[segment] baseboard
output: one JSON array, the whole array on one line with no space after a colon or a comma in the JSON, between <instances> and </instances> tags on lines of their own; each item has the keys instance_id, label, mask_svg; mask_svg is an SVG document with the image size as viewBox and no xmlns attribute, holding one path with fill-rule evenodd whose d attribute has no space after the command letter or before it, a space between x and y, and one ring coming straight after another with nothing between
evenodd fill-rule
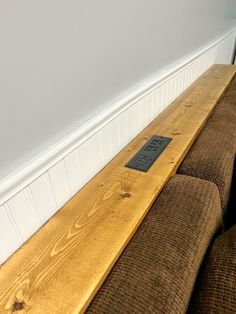
<instances>
[{"instance_id":1,"label":"baseboard","mask_svg":"<svg viewBox=\"0 0 236 314\"><path fill-rule=\"evenodd\" d=\"M214 63L231 63L235 39L235 29L216 41L164 69L153 78L110 107L93 118L51 148L7 178L0 182L0 220L1 224L0 233L0 263L2 263L31 236L98 172L126 145L167 107L177 97Z\"/></svg>"}]
</instances>

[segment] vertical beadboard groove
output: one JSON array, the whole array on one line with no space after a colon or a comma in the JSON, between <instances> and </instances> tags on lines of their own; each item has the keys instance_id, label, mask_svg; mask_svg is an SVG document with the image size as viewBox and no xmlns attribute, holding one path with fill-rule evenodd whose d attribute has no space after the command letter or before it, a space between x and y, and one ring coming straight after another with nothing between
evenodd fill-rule
<instances>
[{"instance_id":1,"label":"vertical beadboard groove","mask_svg":"<svg viewBox=\"0 0 236 314\"><path fill-rule=\"evenodd\" d=\"M34 198L32 194L31 188L29 185L26 189L27 192L33 208L34 212L38 222L38 227L40 227L41 223L42 223L40 218L39 214Z\"/></svg>"},{"instance_id":2,"label":"vertical beadboard groove","mask_svg":"<svg viewBox=\"0 0 236 314\"><path fill-rule=\"evenodd\" d=\"M0 220L1 224L0 233L0 249L1 247L0 254L0 263L3 263L8 257L10 255L21 245L23 241L18 237L20 237L12 223L12 221L10 220L7 212L5 206L0 206Z\"/></svg>"},{"instance_id":3,"label":"vertical beadboard groove","mask_svg":"<svg viewBox=\"0 0 236 314\"><path fill-rule=\"evenodd\" d=\"M72 196L72 192L70 184L70 180L69 179L67 165L65 161L65 158L63 158L63 162L65 170L65 176L67 184L68 189L69 191L69 195Z\"/></svg>"},{"instance_id":4,"label":"vertical beadboard groove","mask_svg":"<svg viewBox=\"0 0 236 314\"><path fill-rule=\"evenodd\" d=\"M45 173L44 173L38 178L32 182L29 186L29 190L32 196L32 199L35 205L40 221L40 225L43 225L55 212L57 207L51 186L47 172Z\"/></svg>"},{"instance_id":5,"label":"vertical beadboard groove","mask_svg":"<svg viewBox=\"0 0 236 314\"><path fill-rule=\"evenodd\" d=\"M10 210L12 216L17 227L24 242L36 232L36 231L40 226L39 221L35 212L35 210L28 192L28 187L27 187L17 194L7 202L7 205Z\"/></svg>"},{"instance_id":6,"label":"vertical beadboard groove","mask_svg":"<svg viewBox=\"0 0 236 314\"><path fill-rule=\"evenodd\" d=\"M12 192L7 190L9 197L0 197L0 212L1 224L5 223L4 228L0 228L0 243L1 247L0 254L0 264L2 263L51 217L55 214L57 210L77 192L141 131L154 119L190 85L214 63L230 63L235 41L235 30L207 48L191 58L186 58L186 62L170 70L168 75L162 76L144 87L141 91L136 92L119 104L119 108L111 112L100 122L95 121L93 126L81 136L77 135L76 139L71 140L71 147L66 146L61 148L62 153L54 157L54 162L49 162L35 175L18 188L12 188Z\"/></svg>"},{"instance_id":7,"label":"vertical beadboard groove","mask_svg":"<svg viewBox=\"0 0 236 314\"><path fill-rule=\"evenodd\" d=\"M50 186L53 196L54 201L56 205L56 209L58 207L57 200L56 202L56 197L54 191L53 186L49 173L49 171L47 171L46 174L48 178Z\"/></svg>"},{"instance_id":8,"label":"vertical beadboard groove","mask_svg":"<svg viewBox=\"0 0 236 314\"><path fill-rule=\"evenodd\" d=\"M15 232L16 236L18 240L18 244L20 245L24 243L23 238L17 225L13 216L9 207L7 203L6 202L3 206L5 210L7 216Z\"/></svg>"}]
</instances>

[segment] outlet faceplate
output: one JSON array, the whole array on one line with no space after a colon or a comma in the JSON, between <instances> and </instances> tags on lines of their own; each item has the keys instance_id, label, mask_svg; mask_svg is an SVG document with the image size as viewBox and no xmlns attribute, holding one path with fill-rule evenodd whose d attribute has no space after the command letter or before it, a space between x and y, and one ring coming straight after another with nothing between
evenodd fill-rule
<instances>
[{"instance_id":1,"label":"outlet faceplate","mask_svg":"<svg viewBox=\"0 0 236 314\"><path fill-rule=\"evenodd\" d=\"M172 139L167 137L159 136L154 135L138 152L125 166L126 167L137 170L145 172L147 172L149 169L161 154L167 146L171 141Z\"/></svg>"}]
</instances>

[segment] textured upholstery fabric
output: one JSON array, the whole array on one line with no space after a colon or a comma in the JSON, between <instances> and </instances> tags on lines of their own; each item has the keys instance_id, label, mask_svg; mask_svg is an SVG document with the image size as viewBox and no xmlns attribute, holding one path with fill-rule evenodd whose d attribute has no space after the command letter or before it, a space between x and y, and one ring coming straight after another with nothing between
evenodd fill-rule
<instances>
[{"instance_id":1,"label":"textured upholstery fabric","mask_svg":"<svg viewBox=\"0 0 236 314\"><path fill-rule=\"evenodd\" d=\"M230 84L229 88L226 91L224 97L225 100L234 101L235 103L236 93L236 76L235 76Z\"/></svg>"},{"instance_id":2,"label":"textured upholstery fabric","mask_svg":"<svg viewBox=\"0 0 236 314\"><path fill-rule=\"evenodd\" d=\"M223 213L225 213L230 193L230 189L232 180L233 170L236 148L236 97L234 102L226 101L224 97L207 122L206 125L192 146L178 170L178 173L195 177L214 182L218 186L220 194Z\"/></svg>"},{"instance_id":3,"label":"textured upholstery fabric","mask_svg":"<svg viewBox=\"0 0 236 314\"><path fill-rule=\"evenodd\" d=\"M236 225L217 238L210 251L209 255L204 262L200 277L197 283L193 296L190 308L188 313L215 314L219 314L236 313Z\"/></svg>"},{"instance_id":4,"label":"textured upholstery fabric","mask_svg":"<svg viewBox=\"0 0 236 314\"><path fill-rule=\"evenodd\" d=\"M235 97L235 101L226 101L225 98L218 104L215 110L209 119L206 125L206 129L214 131L220 133L228 138L223 139L229 143L230 147L234 150L234 154L236 150L236 95Z\"/></svg>"},{"instance_id":5,"label":"textured upholstery fabric","mask_svg":"<svg viewBox=\"0 0 236 314\"><path fill-rule=\"evenodd\" d=\"M236 78L235 76L229 87L226 91L222 99L216 108L215 111L210 118L208 123L210 124L212 129L216 128L216 130L228 135L231 139L233 138L235 146L236 144L236 137L235 139L236 131L235 125L236 121Z\"/></svg>"},{"instance_id":6,"label":"textured upholstery fabric","mask_svg":"<svg viewBox=\"0 0 236 314\"><path fill-rule=\"evenodd\" d=\"M88 308L87 313L166 313L170 314L184 313L187 308L193 287L202 259L213 236L221 223L221 213L219 193L217 187L213 183L190 177L176 175L170 179L159 196L136 233L113 268L111 272Z\"/></svg>"},{"instance_id":7,"label":"textured upholstery fabric","mask_svg":"<svg viewBox=\"0 0 236 314\"><path fill-rule=\"evenodd\" d=\"M230 198L228 203L226 216L225 219L225 224L226 230L233 226L235 223L236 225L236 208L235 210L236 204L235 206L236 202L236 160L235 158L234 167L232 182L231 187Z\"/></svg>"}]
</instances>

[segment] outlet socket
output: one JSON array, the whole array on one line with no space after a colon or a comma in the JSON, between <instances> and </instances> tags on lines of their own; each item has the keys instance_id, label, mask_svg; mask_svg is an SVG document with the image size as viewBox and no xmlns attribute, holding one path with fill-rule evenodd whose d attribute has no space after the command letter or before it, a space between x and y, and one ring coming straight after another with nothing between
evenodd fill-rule
<instances>
[{"instance_id":1,"label":"outlet socket","mask_svg":"<svg viewBox=\"0 0 236 314\"><path fill-rule=\"evenodd\" d=\"M147 172L149 169L161 154L167 146L171 141L173 139L166 137L158 136L154 135L138 152L125 166L129 168L145 172Z\"/></svg>"}]
</instances>

